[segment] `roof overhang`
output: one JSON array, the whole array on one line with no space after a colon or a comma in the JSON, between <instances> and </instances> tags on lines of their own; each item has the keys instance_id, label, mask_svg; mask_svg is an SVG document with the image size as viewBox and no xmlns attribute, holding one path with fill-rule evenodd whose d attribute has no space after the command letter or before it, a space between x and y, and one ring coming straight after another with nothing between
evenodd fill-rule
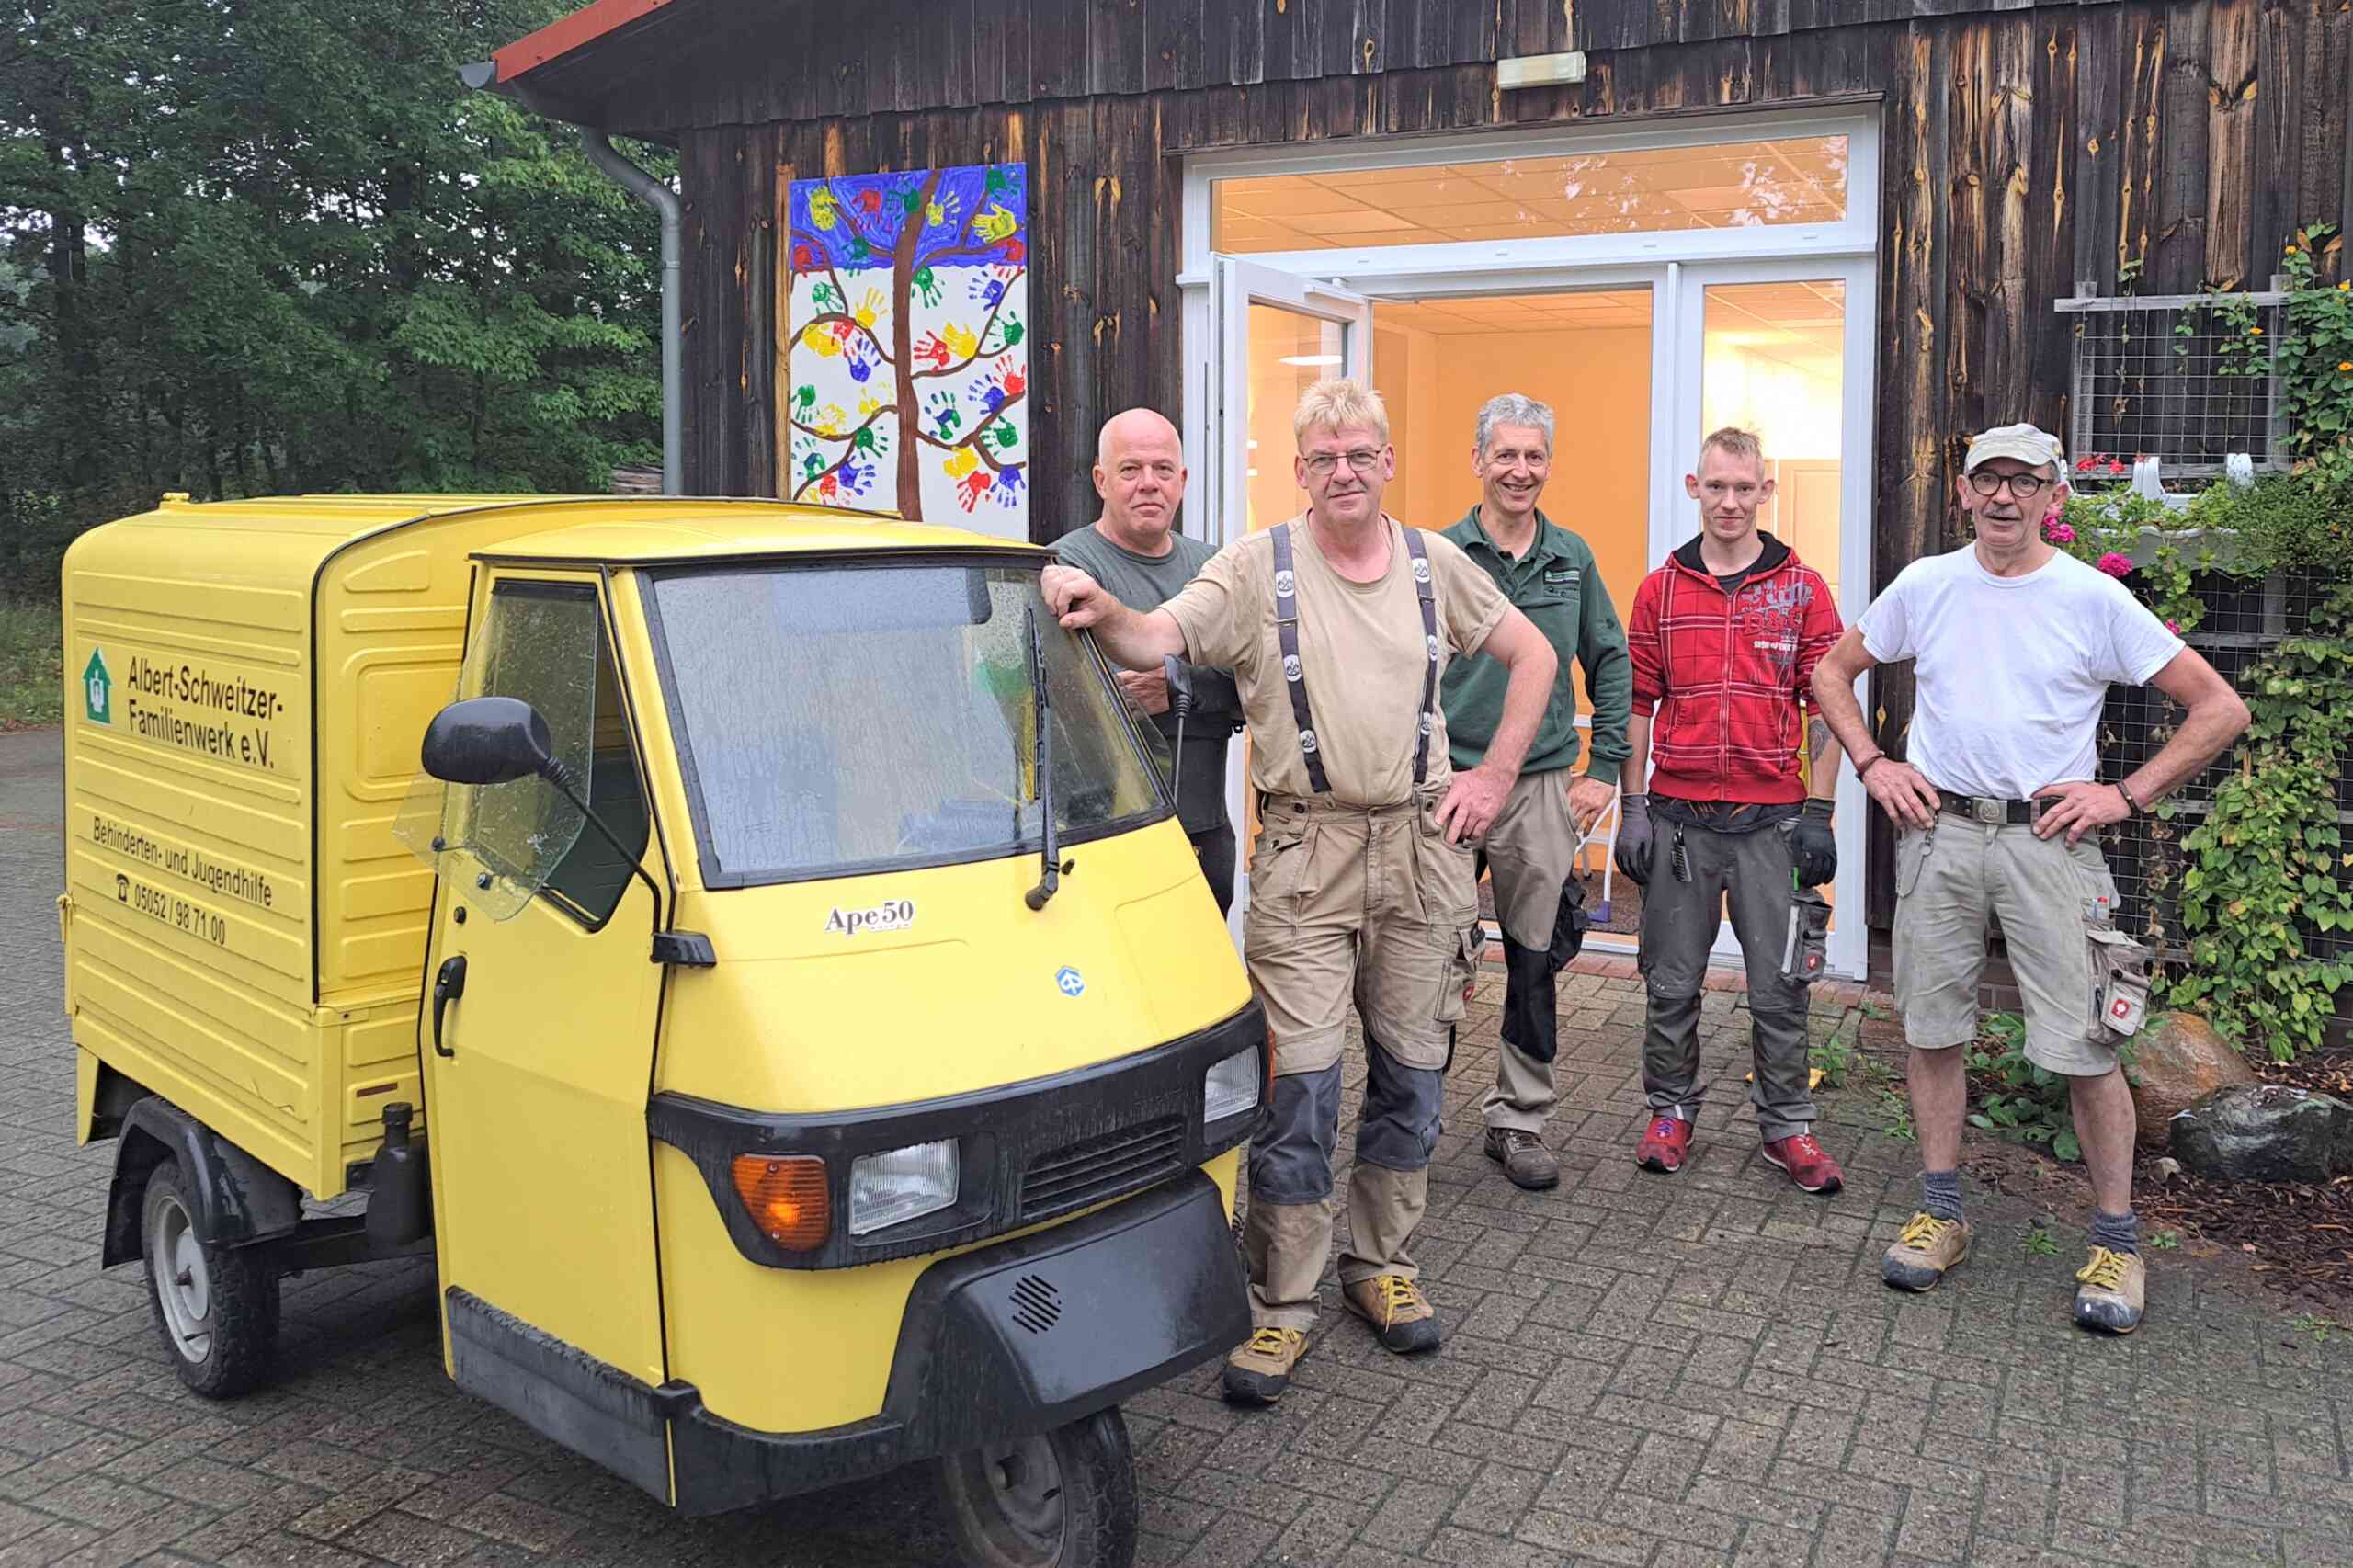
<instances>
[{"instance_id":1,"label":"roof overhang","mask_svg":"<svg viewBox=\"0 0 2353 1568\"><path fill-rule=\"evenodd\" d=\"M642 88L648 74L666 68L709 36L714 7L703 0L594 0L588 5L496 51L490 60L467 69L468 84L505 94L541 114L587 127L667 142L669 128L648 121L653 108Z\"/></svg>"}]
</instances>

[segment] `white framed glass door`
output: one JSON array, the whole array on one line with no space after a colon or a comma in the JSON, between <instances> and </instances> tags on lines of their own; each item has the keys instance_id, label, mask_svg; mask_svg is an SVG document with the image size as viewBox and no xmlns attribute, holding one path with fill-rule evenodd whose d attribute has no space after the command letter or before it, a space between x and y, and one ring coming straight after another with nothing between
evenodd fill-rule
<instances>
[{"instance_id":1,"label":"white framed glass door","mask_svg":"<svg viewBox=\"0 0 2353 1568\"><path fill-rule=\"evenodd\" d=\"M1875 270L1868 257L1844 259L1792 258L1678 266L1670 290L1674 324L1674 445L1656 460L1671 526L1657 552L1660 559L1698 534L1698 511L1681 486L1706 433L1730 425L1759 435L1775 491L1759 522L1828 581L1843 622L1851 624L1868 605L1871 564L1870 426ZM1840 871L1827 892L1834 909L1826 968L1835 974L1859 978L1868 971L1867 929L1861 918L1839 920L1836 911L1864 908L1868 795L1842 763L1836 821ZM1738 958L1729 924L1720 929L1715 952L1720 959Z\"/></svg>"},{"instance_id":2,"label":"white framed glass door","mask_svg":"<svg viewBox=\"0 0 2353 1568\"><path fill-rule=\"evenodd\" d=\"M1245 259L1213 256L1213 330L1217 343L1215 417L1205 445L1215 464L1211 478L1215 506L1202 533L1213 543L1227 542L1295 516L1302 503L1293 475L1292 415L1300 395L1316 381L1331 376L1366 377L1370 361L1371 306L1368 296Z\"/></svg>"}]
</instances>

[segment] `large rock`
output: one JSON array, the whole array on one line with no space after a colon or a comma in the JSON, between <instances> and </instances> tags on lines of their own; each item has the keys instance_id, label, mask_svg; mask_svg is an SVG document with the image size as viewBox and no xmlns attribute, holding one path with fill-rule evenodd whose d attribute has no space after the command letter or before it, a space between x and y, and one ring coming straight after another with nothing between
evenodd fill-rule
<instances>
[{"instance_id":1,"label":"large rock","mask_svg":"<svg viewBox=\"0 0 2353 1568\"><path fill-rule=\"evenodd\" d=\"M2175 1011L2153 1017L2132 1042L2132 1064L2126 1072L2138 1119L2137 1140L2142 1148L2156 1153L2168 1147L2170 1119L2198 1100L2221 1088L2257 1082L2239 1052L2196 1014Z\"/></svg>"},{"instance_id":2,"label":"large rock","mask_svg":"<svg viewBox=\"0 0 2353 1568\"><path fill-rule=\"evenodd\" d=\"M2336 1097L2277 1085L2224 1087L2179 1112L2169 1122L2171 1152L2196 1174L2220 1179L2319 1184L2353 1170L2353 1106Z\"/></svg>"}]
</instances>

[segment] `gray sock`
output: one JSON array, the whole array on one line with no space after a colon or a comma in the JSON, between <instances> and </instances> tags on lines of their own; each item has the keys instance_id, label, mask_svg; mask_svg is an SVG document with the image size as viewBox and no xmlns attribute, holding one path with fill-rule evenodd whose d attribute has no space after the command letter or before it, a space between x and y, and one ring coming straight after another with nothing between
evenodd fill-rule
<instances>
[{"instance_id":1,"label":"gray sock","mask_svg":"<svg viewBox=\"0 0 2353 1568\"><path fill-rule=\"evenodd\" d=\"M2097 1210L2090 1229L2090 1240L2093 1244L2118 1253L2130 1255L2137 1253L2138 1222L2136 1214L2129 1210L2120 1216Z\"/></svg>"},{"instance_id":2,"label":"gray sock","mask_svg":"<svg viewBox=\"0 0 2353 1568\"><path fill-rule=\"evenodd\" d=\"M1939 1172L1924 1170L1922 1179L1925 1210L1934 1219L1948 1221L1960 1221L1963 1217L1960 1183L1957 1169Z\"/></svg>"}]
</instances>

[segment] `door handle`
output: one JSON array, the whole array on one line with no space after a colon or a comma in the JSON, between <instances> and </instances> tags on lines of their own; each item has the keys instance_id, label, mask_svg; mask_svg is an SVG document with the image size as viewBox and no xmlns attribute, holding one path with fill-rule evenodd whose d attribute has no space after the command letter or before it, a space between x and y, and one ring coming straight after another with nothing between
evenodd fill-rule
<instances>
[{"instance_id":1,"label":"door handle","mask_svg":"<svg viewBox=\"0 0 2353 1568\"><path fill-rule=\"evenodd\" d=\"M433 989L433 1047L437 1054L445 1058L454 1057L454 1052L442 1045L444 1012L448 1004L463 996L465 989L467 962L465 956L454 956L445 960L438 968Z\"/></svg>"}]
</instances>

